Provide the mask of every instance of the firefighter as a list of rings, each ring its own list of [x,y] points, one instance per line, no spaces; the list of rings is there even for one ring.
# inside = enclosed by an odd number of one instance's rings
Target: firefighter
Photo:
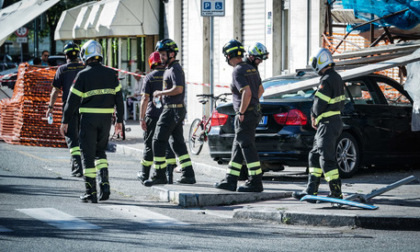
[[[110,188],[108,176],[108,166],[107,157],[105,151],[107,147],[111,123],[111,119],[116,105],[117,122],[115,126],[115,130],[117,134],[121,134],[124,110],[121,88],[115,71],[103,66],[100,62],[102,61],[102,48],[100,44],[94,40],[90,40],[83,45],[81,50],[80,57],[86,65],[85,69],[79,72],[70,91],[64,111],[60,131],[63,136],[68,130],[68,124],[72,119],[74,112],[78,108],[81,115],[80,126],[80,146],[83,159],[86,193],[79,198],[84,202],[88,202],[97,203],[98,198],[96,188],[96,178],[98,172],[99,175],[99,200],[108,200],[110,193]]]
[[[163,91],[156,90],[153,94],[154,99],[163,104],[163,110],[158,120],[153,140],[153,149],[155,173],[151,180],[147,180],[143,185],[150,186],[157,184],[167,184],[167,179],[165,175],[165,171],[167,164],[165,158],[165,151],[167,147],[170,136],[172,136],[169,142],[172,149],[176,154],[181,166],[182,177],[176,182],[187,184],[196,184],[195,175],[185,142],[183,134],[183,123],[186,113],[186,109],[184,104],[185,92],[185,79],[184,72],[176,57],[178,50],[176,43],[170,39],[164,39],[157,42],[156,49],[159,52],[162,63],[166,65],[166,69],[163,78]]]
[[[268,59],[269,51],[268,53],[267,48],[261,43],[257,42],[251,46],[248,47],[247,54],[244,60],[247,63],[251,65],[257,70],[259,78],[260,77],[261,78],[259,74],[258,67],[263,61]],[[247,167],[243,165],[241,169],[241,174],[240,172],[239,180],[244,180],[248,178],[248,172]],[[261,92],[258,98],[261,98],[263,92]]]
[[[158,52],[153,52],[149,57],[148,62],[150,67],[153,71],[145,76],[142,91],[142,97],[140,105],[140,124],[144,132],[144,142],[145,146],[144,150],[143,159],[141,162],[143,170],[138,172],[138,178],[143,183],[149,179],[150,170],[153,163],[153,152],[152,145],[156,124],[162,111],[163,107],[157,108],[155,106],[152,99],[154,91],[158,90],[162,90],[162,83],[165,67],[162,63]],[[176,164],[175,154],[168,144],[166,152],[166,175],[168,184],[173,184],[173,170]]]
[[[247,52],[247,56],[245,60],[245,62],[253,66],[258,72],[258,65],[263,62],[263,61],[268,59],[269,53],[267,50],[267,48],[261,43],[257,42],[251,46],[249,46]]]
[[[60,90],[62,90],[62,101],[63,103],[62,110],[64,110],[69,92],[71,86],[78,72],[84,69],[84,65],[80,63],[78,59],[80,51],[79,46],[73,42],[69,42],[64,47],[64,52],[66,56],[67,63],[58,68],[52,84],[52,90],[50,96],[50,100],[46,114],[46,117],[53,113],[53,108],[59,94]],[[67,132],[65,138],[67,145],[70,150],[71,160],[71,166],[72,176],[81,177],[83,176],[83,169],[81,159],[79,143],[79,123],[80,123],[78,110],[73,114],[72,119],[69,123]]]
[[[317,195],[321,179],[322,174],[324,174],[325,180],[329,183],[330,193],[329,197],[342,198],[341,185],[339,174],[338,166],[335,155],[336,151],[336,142],[342,131],[343,127],[343,123],[340,115],[343,109],[345,97],[344,92],[344,84],[340,75],[334,69],[334,63],[330,51],[322,47],[316,56],[312,57],[309,62],[312,68],[321,76],[320,83],[316,92],[313,105],[311,111],[311,120],[312,126],[316,131],[312,149],[309,154],[309,171],[307,188],[301,192],[293,192],[293,198],[300,199],[306,195]]]
[[[262,175],[262,171],[257,150],[255,144],[255,134],[256,128],[261,118],[261,114],[259,100],[264,91],[258,72],[254,67],[242,61],[244,50],[243,45],[238,41],[233,39],[224,45],[223,49],[223,53],[226,58],[227,63],[234,68],[232,75],[232,82],[231,87],[234,109],[236,113],[234,124],[235,130],[235,136],[232,148],[231,160],[229,163],[227,173],[225,179],[215,184],[216,188],[233,191],[244,192],[263,192]],[[248,179],[245,184],[237,188],[238,178],[244,159],[248,169]]]

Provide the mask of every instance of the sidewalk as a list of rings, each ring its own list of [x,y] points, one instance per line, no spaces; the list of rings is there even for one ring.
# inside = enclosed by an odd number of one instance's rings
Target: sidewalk
[[[333,208],[330,203],[314,204],[297,201],[291,197],[292,191],[303,190],[306,185],[306,178],[298,179],[299,182],[288,182],[288,177],[301,177],[302,169],[298,170],[291,168],[281,172],[282,179],[278,181],[264,180],[264,193],[243,193],[224,191],[213,188],[214,177],[223,178],[226,171],[226,165],[219,165],[210,158],[207,144],[205,144],[201,154],[197,156],[191,155],[195,171],[199,175],[209,175],[203,176],[203,181],[198,180],[197,184],[191,185],[165,185],[152,187],[152,191],[156,197],[163,201],[168,201],[183,207],[201,207],[207,209],[217,209],[217,206],[223,206],[230,205],[229,209],[234,209],[231,216],[235,218],[252,219],[257,219],[289,224],[324,226],[347,226],[378,229],[413,230],[420,230],[420,198],[418,194],[420,190],[420,184],[418,180],[392,190],[374,198],[368,203],[380,207],[376,210],[365,210],[354,207]],[[420,171],[414,169],[413,173],[401,173],[397,179],[391,177],[385,182],[381,178],[381,182],[373,176],[344,180],[342,188],[344,194],[358,193],[367,194],[373,190],[381,188],[411,175],[420,178]],[[126,127],[131,129],[126,135],[126,141],[112,141],[116,146],[116,152],[141,158],[143,149],[142,130],[137,121],[128,121]],[[324,180],[320,187],[320,195],[328,195],[328,186]],[[186,137],[190,125],[185,125],[184,130],[184,137]]]

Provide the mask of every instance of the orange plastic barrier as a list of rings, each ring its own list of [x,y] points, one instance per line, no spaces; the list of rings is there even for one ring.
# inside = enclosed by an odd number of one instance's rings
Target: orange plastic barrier
[[[61,108],[62,104],[57,102],[54,109],[54,122],[50,125],[45,118],[45,114],[47,110],[52,87],[51,85],[57,68],[41,68],[32,66],[26,63],[21,63],[18,69],[18,74],[13,93],[13,96],[9,99],[4,99],[0,101],[0,139],[8,143],[13,144],[51,147],[67,147],[64,139],[59,132],[62,114]],[[57,100],[61,102],[61,91]]]

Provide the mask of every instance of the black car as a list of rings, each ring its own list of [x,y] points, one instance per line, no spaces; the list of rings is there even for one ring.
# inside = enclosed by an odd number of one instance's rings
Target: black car
[[[49,66],[59,66],[65,64],[66,62],[67,64],[66,59],[65,55],[53,55],[48,57],[48,62]]]
[[[380,75],[372,74],[345,81],[346,89],[346,100],[343,114],[344,130],[337,142],[336,155],[342,178],[350,177],[362,166],[390,164],[399,164],[397,165],[420,163],[420,133],[411,131],[412,100],[400,84],[390,78]],[[262,99],[261,102],[263,117],[256,131],[256,143],[263,170],[283,170],[283,165],[294,166],[308,166],[308,154],[312,147],[315,130],[311,127],[310,118],[310,109],[312,105],[316,88],[304,89]],[[218,106],[217,110],[222,120],[218,120],[220,125],[212,127],[208,140],[211,157],[216,161],[221,162],[230,160],[231,149],[234,136],[234,129],[233,125],[234,115],[232,104],[228,103]],[[316,77],[313,73],[300,72],[296,75],[290,75],[274,77],[263,81],[263,85],[266,90],[273,86],[285,85]]]

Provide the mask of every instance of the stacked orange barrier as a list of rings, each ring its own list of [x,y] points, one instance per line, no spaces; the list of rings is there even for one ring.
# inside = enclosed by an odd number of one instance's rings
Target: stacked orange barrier
[[[54,123],[49,125],[45,117],[50,97],[51,89],[51,84],[57,68],[41,68],[32,66],[26,63],[23,63],[19,66],[17,79],[14,89],[13,96],[9,99],[4,99],[0,101],[0,138],[6,142],[12,144],[52,147],[67,147],[64,138],[60,135],[59,131],[62,114],[61,107],[62,103],[56,103],[54,110]],[[57,100],[61,101],[61,91]]]

